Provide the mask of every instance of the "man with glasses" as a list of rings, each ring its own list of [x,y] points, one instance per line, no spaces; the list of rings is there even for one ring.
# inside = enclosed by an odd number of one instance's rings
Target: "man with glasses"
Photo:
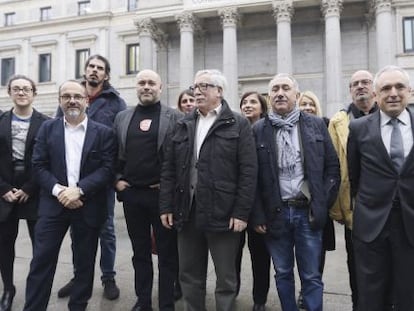
[[[352,75],[349,84],[349,91],[352,98],[352,103],[346,108],[336,113],[331,119],[329,125],[329,132],[340,162],[341,176],[341,183],[337,199],[330,211],[330,217],[335,220],[344,225],[344,232],[347,255],[347,263],[349,275],[349,279],[352,297],[353,310],[355,310],[358,300],[358,296],[355,272],[355,265],[352,238],[352,226],[353,214],[350,197],[350,188],[348,176],[347,155],[346,149],[349,130],[348,128],[351,120],[356,119],[374,112],[377,110],[373,88],[373,77],[371,73],[365,70],[359,70]]]
[[[162,226],[159,216],[159,197],[161,164],[164,157],[164,140],[170,135],[176,122],[181,116],[181,112],[160,103],[162,87],[161,77],[153,70],[141,70],[136,77],[136,89],[138,100],[137,105],[118,114],[114,123],[114,128],[118,138],[119,148],[116,183],[115,184],[118,198],[123,204],[126,223],[133,250],[133,256],[132,261],[135,274],[135,292],[138,299],[131,311],[152,311],[153,268],[151,250],[151,225],[154,231],[158,254],[159,284],[159,311],[174,311],[174,283],[176,278],[178,266],[176,232],[168,230]]]
[[[388,310],[411,311],[414,305],[414,225],[414,159],[413,142],[414,116],[407,108],[411,90],[409,73],[397,66],[386,66],[376,74],[373,84],[379,110],[365,117],[350,122],[347,152],[351,195],[354,202],[352,231],[355,260],[358,297],[357,310]],[[394,309],[387,307],[390,292],[394,294]]]
[[[179,272],[185,307],[188,311],[206,310],[205,302],[208,253],[210,252],[214,265],[217,278],[215,293],[217,311],[233,311],[237,288],[237,276],[235,264],[240,242],[240,232],[245,229],[254,198],[257,174],[257,161],[252,131],[249,121],[237,113],[232,111],[223,97],[226,81],[222,73],[216,70],[201,70],[195,76],[194,85],[190,87],[194,93],[197,108],[179,121],[167,145],[161,176],[160,211],[162,224],[171,231],[174,227],[178,232]]]
[[[112,129],[87,118],[85,111],[88,103],[86,88],[77,81],[70,80],[63,83],[59,89],[59,104],[65,116],[44,122],[38,133],[33,153],[32,162],[35,179],[41,188],[38,213],[39,217],[35,229],[35,240],[34,253],[27,281],[25,311],[45,311],[48,304],[60,248],[63,239],[69,227],[72,231],[73,247],[76,268],[73,288],[68,305],[71,311],[85,310],[93,288],[95,260],[100,229],[107,218],[107,209],[102,208],[106,203],[106,190],[113,181],[113,172],[116,148],[115,138]]]
[[[89,101],[87,111],[88,118],[95,121],[112,128],[115,117],[117,113],[126,109],[126,104],[114,87],[109,83],[111,70],[109,61],[103,56],[97,54],[89,57],[85,64],[84,81],[81,83],[85,85],[88,95]],[[111,184],[107,191],[107,199],[108,219],[102,227],[99,237],[101,250],[100,255],[100,266],[102,273],[101,280],[104,287],[104,296],[106,299],[113,300],[118,298],[120,292],[115,280],[116,273],[114,268],[116,251],[116,239],[114,227],[114,215],[115,193]],[[73,278],[57,292],[59,298],[70,296],[74,283]],[[58,109],[57,115],[62,116],[62,110]],[[74,263],[77,260],[73,259]],[[76,270],[76,265],[73,269]]]

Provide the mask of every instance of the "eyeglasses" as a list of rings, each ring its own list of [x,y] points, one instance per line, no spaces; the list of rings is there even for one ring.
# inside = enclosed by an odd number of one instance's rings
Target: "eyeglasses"
[[[364,80],[359,80],[351,82],[351,87],[355,87],[354,88],[359,86],[360,83],[363,87],[365,87],[371,84],[372,82],[372,80],[366,79],[362,79]]]
[[[21,88],[19,87],[15,87],[11,88],[12,93],[15,94],[19,94],[21,90],[24,94],[29,95],[33,90],[32,88],[28,87],[24,86],[26,87]]]
[[[199,84],[195,84],[189,87],[189,90],[193,92],[198,88],[201,92],[206,92],[209,86],[210,87],[219,87],[218,85],[206,83],[197,83]]]
[[[86,97],[83,96],[78,94],[72,95],[74,96],[67,94],[65,94],[61,96],[60,97],[63,102],[68,102],[73,98],[74,101],[79,102],[86,98]]]

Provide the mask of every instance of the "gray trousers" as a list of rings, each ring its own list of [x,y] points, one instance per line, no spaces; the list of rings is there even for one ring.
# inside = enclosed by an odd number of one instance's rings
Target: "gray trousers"
[[[208,253],[210,252],[215,269],[217,279],[215,292],[216,308],[217,311],[233,311],[237,288],[237,277],[235,264],[240,241],[240,233],[228,232],[220,232],[214,233],[201,231],[195,228],[194,221],[190,221],[184,225],[183,230],[178,233],[179,271],[179,278],[182,288],[184,302],[186,311],[205,311],[206,307],[205,303],[207,270],[208,266]]]

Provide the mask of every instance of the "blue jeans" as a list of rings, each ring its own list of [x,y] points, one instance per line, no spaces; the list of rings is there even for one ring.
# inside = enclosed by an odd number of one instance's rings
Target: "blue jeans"
[[[106,221],[102,227],[99,238],[100,238],[101,255],[100,262],[100,266],[102,273],[101,280],[103,282],[114,278],[116,273],[114,269],[116,250],[116,239],[114,225],[114,209],[115,201],[114,191],[108,189],[108,217]]]
[[[274,267],[276,272],[275,279],[282,310],[287,311],[298,311],[295,297],[294,260],[295,254],[299,273],[305,309],[309,311],[322,311],[323,305],[323,285],[319,269],[322,244],[322,230],[312,230],[308,218],[308,208],[297,208],[286,203],[283,207],[281,215],[284,221],[284,227],[279,238],[275,238],[269,235],[265,238],[267,247],[272,258]]]

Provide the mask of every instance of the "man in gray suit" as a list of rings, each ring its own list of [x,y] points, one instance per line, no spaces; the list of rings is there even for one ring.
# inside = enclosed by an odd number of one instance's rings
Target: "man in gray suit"
[[[380,110],[368,116],[351,121],[347,150],[349,175],[351,187],[351,194],[355,201],[353,224],[353,237],[358,295],[358,303],[357,310],[384,311],[388,292],[394,292],[394,303],[396,310],[405,311],[413,310],[414,302],[414,289],[413,285],[414,273],[414,194],[413,190],[414,180],[414,160],[413,141],[414,119],[407,106],[410,95],[410,84],[408,72],[396,66],[387,66],[378,72],[374,80],[375,93]]]
[[[157,245],[159,274],[159,310],[164,311],[174,310],[174,283],[177,272],[178,262],[176,232],[163,227],[159,217],[159,189],[161,165],[164,156],[163,143],[166,137],[171,131],[181,113],[160,103],[160,97],[162,86],[160,76],[152,70],[142,70],[137,75],[137,89],[138,104],[134,107],[121,112],[117,116],[114,123],[119,145],[116,187],[118,198],[123,204],[128,233],[131,240],[133,251],[133,256],[132,260],[135,272],[135,289],[138,299],[131,311],[152,311],[152,303],[153,269],[151,255],[151,225],[153,229]]]

